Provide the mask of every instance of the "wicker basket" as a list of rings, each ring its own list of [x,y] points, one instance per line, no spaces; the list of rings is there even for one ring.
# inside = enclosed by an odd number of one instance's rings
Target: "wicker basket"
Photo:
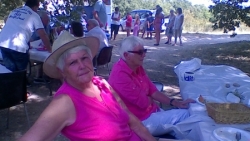
[[[250,123],[250,108],[242,104],[238,103],[206,103],[206,105],[207,111],[209,116],[214,119],[216,123],[227,124],[245,123]]]

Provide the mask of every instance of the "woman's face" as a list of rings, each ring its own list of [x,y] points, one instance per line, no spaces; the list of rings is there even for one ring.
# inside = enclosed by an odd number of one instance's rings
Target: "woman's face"
[[[82,84],[87,83],[91,81],[94,74],[93,66],[92,64],[92,60],[90,56],[85,50],[82,50],[76,53],[69,54],[69,56],[65,59],[65,63],[62,74],[64,78],[68,83],[73,84]]]

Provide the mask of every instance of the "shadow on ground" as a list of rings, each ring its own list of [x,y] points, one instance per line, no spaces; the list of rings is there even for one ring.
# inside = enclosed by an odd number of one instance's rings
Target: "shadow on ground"
[[[147,46],[145,47],[149,49],[144,62],[144,67],[146,70],[149,77],[154,81],[158,81],[164,83],[164,93],[171,97],[180,98],[179,86],[178,85],[178,80],[174,71],[174,66],[178,65],[181,61],[188,60],[196,57],[201,59],[203,65],[229,65],[240,69],[249,75],[250,73],[250,68],[249,64],[250,56],[250,42],[244,41],[237,42],[223,43],[210,45],[185,45],[181,47],[174,47],[165,45],[157,47]],[[29,127],[28,127],[22,105],[11,108],[10,113],[10,120],[9,129],[5,129],[6,121],[6,115],[7,111],[5,110],[0,111],[0,140],[7,141],[13,141],[27,131]],[[29,97],[29,100],[27,106],[31,123],[32,125],[52,99],[49,95],[49,90],[44,85],[40,84],[33,84],[28,90],[33,95]],[[120,40],[115,41],[111,41],[111,44],[116,45],[113,50],[113,54],[111,62],[109,66],[112,68],[112,66],[119,58],[118,49],[117,45],[119,44]],[[109,72],[108,68],[104,67],[98,67],[98,75],[104,76],[107,80]],[[57,80],[52,80],[51,83],[53,94],[59,87],[61,83]],[[60,135],[54,141],[59,141],[68,140]]]

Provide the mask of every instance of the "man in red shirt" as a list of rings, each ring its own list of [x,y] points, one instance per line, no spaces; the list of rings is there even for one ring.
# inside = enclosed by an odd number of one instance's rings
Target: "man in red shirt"
[[[130,36],[131,29],[132,25],[132,17],[130,13],[127,13],[126,23],[127,37]]]

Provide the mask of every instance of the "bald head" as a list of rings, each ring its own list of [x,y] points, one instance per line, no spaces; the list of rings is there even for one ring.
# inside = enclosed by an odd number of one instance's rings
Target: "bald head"
[[[100,26],[98,21],[94,19],[90,19],[89,18],[88,23],[94,26]]]
[[[89,31],[97,26],[99,26],[100,28],[100,26],[97,20],[93,19],[89,19],[87,22],[87,27],[88,31]]]

